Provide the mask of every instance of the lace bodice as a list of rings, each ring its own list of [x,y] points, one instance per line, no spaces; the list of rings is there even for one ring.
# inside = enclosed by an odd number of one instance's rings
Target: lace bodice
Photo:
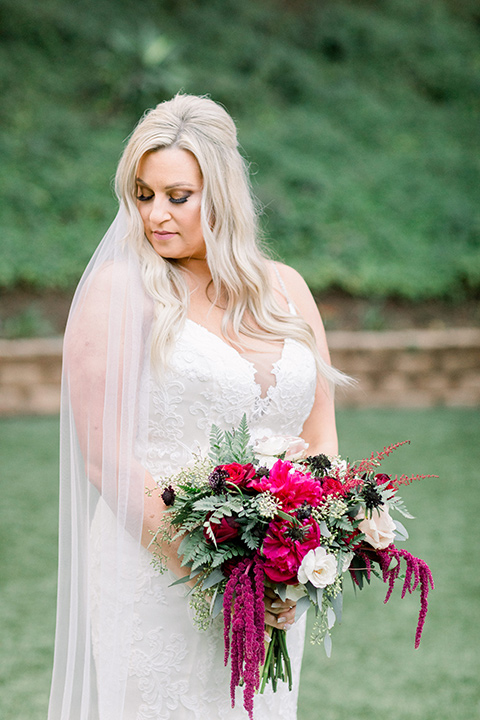
[[[312,407],[316,381],[316,370],[313,355],[306,347],[291,339],[285,340],[278,358],[267,371],[264,354],[254,363],[255,355],[246,356],[201,325],[188,319],[172,355],[171,368],[161,382],[152,379],[150,402],[150,417],[148,443],[144,450],[146,467],[156,479],[172,473],[191,459],[192,451],[206,449],[211,425],[215,424],[225,430],[237,426],[245,413],[253,439],[276,435],[298,435]],[[266,389],[268,379],[275,381]]]

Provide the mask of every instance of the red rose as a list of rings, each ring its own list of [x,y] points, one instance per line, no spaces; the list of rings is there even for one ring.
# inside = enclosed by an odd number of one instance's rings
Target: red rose
[[[237,536],[239,532],[240,525],[237,521],[230,517],[222,517],[220,523],[210,523],[210,527],[217,544],[227,541]],[[213,542],[209,534],[206,527],[203,527],[203,533],[205,538],[208,543],[212,543]]]
[[[242,488],[247,488],[250,480],[255,474],[255,467],[250,463],[244,465],[237,463],[231,463],[225,465],[217,466],[221,469],[228,473],[228,478],[225,480],[234,484]]]
[[[335,494],[343,494],[343,486],[342,482],[335,478],[327,476],[323,478],[322,483],[322,489],[324,493],[328,495]]]

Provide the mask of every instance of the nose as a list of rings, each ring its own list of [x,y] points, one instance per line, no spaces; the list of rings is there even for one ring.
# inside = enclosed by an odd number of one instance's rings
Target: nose
[[[159,225],[168,220],[172,218],[171,211],[171,206],[169,202],[168,198],[156,195],[152,202],[150,214],[150,220],[151,222]]]

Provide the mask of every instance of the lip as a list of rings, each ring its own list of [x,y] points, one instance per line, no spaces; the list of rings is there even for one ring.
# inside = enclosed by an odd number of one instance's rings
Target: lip
[[[163,240],[170,239],[174,237],[177,233],[172,231],[153,231],[152,233],[155,238]]]

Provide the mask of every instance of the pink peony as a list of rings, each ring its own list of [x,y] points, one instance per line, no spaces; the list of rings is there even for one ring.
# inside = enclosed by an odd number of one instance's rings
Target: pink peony
[[[317,506],[321,500],[323,492],[319,482],[311,478],[310,473],[305,473],[293,468],[292,463],[286,461],[278,460],[270,470],[269,475],[250,482],[250,487],[260,492],[269,491],[282,502],[282,510],[289,513],[299,507],[305,502],[310,505]]]
[[[271,522],[262,546],[262,553],[265,559],[264,566],[264,572],[271,581],[278,583],[298,584],[297,572],[304,557],[310,550],[320,546],[320,532],[318,524],[310,517],[299,526],[290,521]]]

